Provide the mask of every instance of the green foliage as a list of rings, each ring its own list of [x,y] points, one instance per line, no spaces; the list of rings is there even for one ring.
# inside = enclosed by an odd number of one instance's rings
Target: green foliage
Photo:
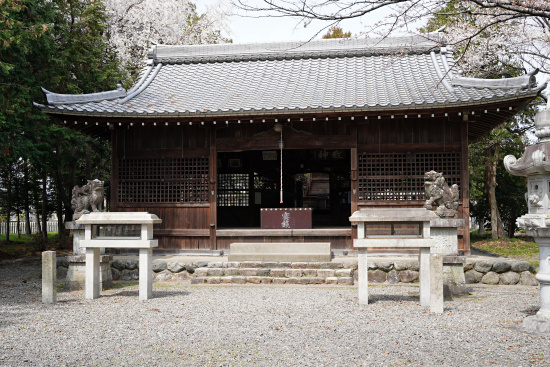
[[[351,32],[344,32],[342,28],[337,26],[334,26],[330,27],[326,34],[321,37],[324,39],[343,38],[347,38],[351,37]]]
[[[480,249],[504,256],[520,260],[526,261],[536,269],[540,266],[539,255],[539,245],[530,238],[518,239],[520,238],[513,238],[491,239],[478,236],[474,233],[472,233],[471,240],[473,246]]]
[[[96,141],[57,124],[32,104],[43,101],[44,97],[40,87],[59,93],[88,93],[114,89],[113,81],[124,81],[115,53],[109,46],[105,30],[106,18],[102,2],[97,0],[0,0],[0,212],[4,217],[23,212],[35,207],[39,215],[44,216],[61,208],[70,213],[70,193],[73,185],[84,183],[83,157],[86,145],[93,146],[92,162],[102,169],[96,170],[97,177],[105,179],[109,152],[104,143]],[[43,178],[46,178],[46,198],[42,193]],[[47,204],[42,214],[42,201]]]

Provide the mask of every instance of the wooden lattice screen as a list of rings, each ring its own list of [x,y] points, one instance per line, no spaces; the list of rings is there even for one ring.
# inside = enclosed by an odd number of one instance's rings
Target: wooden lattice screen
[[[359,154],[358,159],[359,189],[359,201],[392,200],[425,200],[424,181],[424,173],[433,170],[442,173],[449,185],[456,184],[461,185],[460,178],[460,154],[456,152],[448,153],[401,153]]]
[[[209,174],[208,158],[153,158],[149,159],[119,159],[119,181],[118,200],[122,203],[197,203],[208,202],[208,190]]]
[[[249,188],[249,174],[237,174],[233,173],[231,174],[218,174],[218,188],[217,205],[225,207],[230,206],[249,206],[249,197],[250,193]]]

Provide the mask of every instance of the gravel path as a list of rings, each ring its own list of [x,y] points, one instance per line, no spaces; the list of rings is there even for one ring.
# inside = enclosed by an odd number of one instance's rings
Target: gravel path
[[[51,305],[41,303],[40,263],[0,266],[0,366],[7,366],[232,366],[360,366],[513,366],[550,365],[550,337],[524,334],[518,327],[525,316],[532,314],[539,306],[539,291],[537,287],[502,286],[490,287],[474,287],[472,296],[445,302],[445,314],[432,314],[418,304],[418,287],[410,285],[370,286],[370,306],[361,308],[357,303],[357,287],[301,286],[192,286],[188,283],[166,282],[154,284],[154,298],[143,303],[138,300],[137,283],[118,283],[116,289],[102,292],[102,297],[96,300],[85,300],[82,292],[58,292],[58,303]]]

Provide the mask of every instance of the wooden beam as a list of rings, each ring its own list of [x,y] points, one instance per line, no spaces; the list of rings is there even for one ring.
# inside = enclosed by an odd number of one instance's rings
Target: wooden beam
[[[470,255],[471,252],[470,247],[469,216],[469,177],[468,154],[468,130],[469,124],[468,122],[464,122],[461,127],[462,148],[461,153],[461,176],[462,206],[462,216],[465,222],[465,225],[463,233],[463,249],[465,255]]]
[[[209,223],[210,231],[209,235],[210,239],[210,249],[214,250],[217,249],[217,239],[216,235],[217,223],[217,150],[216,135],[217,129],[213,127],[208,131],[210,132],[209,151],[209,193],[208,191],[210,207],[208,217],[209,215]]]

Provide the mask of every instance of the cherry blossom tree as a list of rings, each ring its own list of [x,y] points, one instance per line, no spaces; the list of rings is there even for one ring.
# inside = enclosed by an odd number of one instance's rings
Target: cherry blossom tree
[[[502,62],[519,60],[527,67],[533,69],[538,68],[543,72],[550,74],[550,1],[545,0],[348,0],[232,0],[237,7],[252,16],[281,16],[294,17],[306,27],[314,20],[320,20],[328,22],[333,26],[348,19],[373,17],[382,13],[386,16],[381,21],[367,25],[363,35],[367,37],[385,37],[392,34],[409,33],[417,33],[436,13],[448,17],[446,37],[448,44],[454,45],[463,52],[473,47],[474,51],[461,56],[466,59],[463,65],[466,73],[472,73],[480,63],[486,63],[486,58],[491,57]]]
[[[161,2],[154,0],[103,0],[108,18],[107,23],[107,28],[111,45],[115,48],[122,63],[134,78],[143,65],[147,51],[152,44],[189,44],[220,43],[229,41],[222,37],[221,30],[225,29],[225,12],[223,6],[212,6],[203,14],[198,13],[195,4],[187,0],[165,0]]]

